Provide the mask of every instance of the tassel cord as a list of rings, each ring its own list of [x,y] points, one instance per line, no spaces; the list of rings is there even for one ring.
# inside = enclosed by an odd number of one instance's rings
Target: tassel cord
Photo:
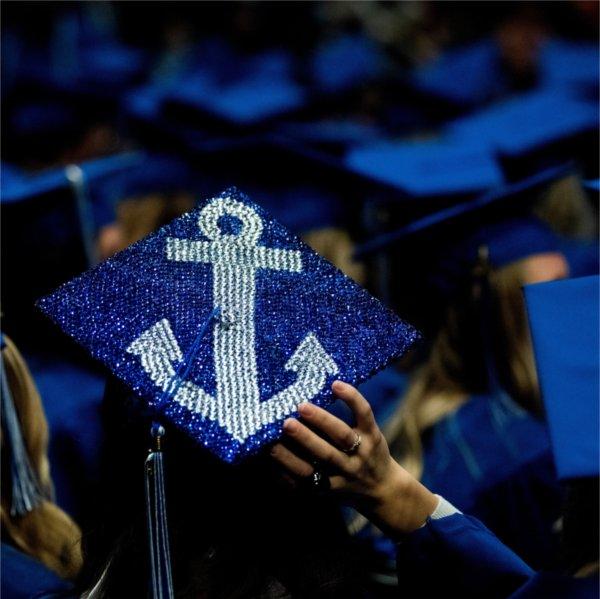
[[[174,595],[171,564],[166,499],[164,464],[161,444],[165,431],[163,427],[157,424],[152,425],[152,435],[154,439],[154,446],[147,457],[145,465],[145,486],[148,538],[150,556],[150,569],[153,599],[173,599]],[[174,397],[182,384],[188,377],[204,337],[210,326],[220,313],[220,308],[216,307],[211,313],[202,326],[199,332],[179,367],[167,385],[159,401],[159,405],[163,405]]]
[[[11,481],[12,492],[10,512],[11,516],[22,516],[30,512],[40,504],[44,496],[40,489],[40,485],[34,472],[26,449],[19,420],[13,400],[5,370],[3,357],[0,361],[1,393],[1,399],[3,427],[7,441],[7,449],[10,455]]]

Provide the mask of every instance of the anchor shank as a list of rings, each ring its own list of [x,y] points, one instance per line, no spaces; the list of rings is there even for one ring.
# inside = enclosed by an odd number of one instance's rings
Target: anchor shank
[[[213,264],[213,291],[215,305],[221,307],[222,321],[214,329],[214,356],[216,383],[216,395],[218,420],[244,439],[248,433],[247,415],[254,413],[256,405],[260,403],[255,346],[255,324],[254,320],[255,276],[256,271],[254,267],[218,262]]]

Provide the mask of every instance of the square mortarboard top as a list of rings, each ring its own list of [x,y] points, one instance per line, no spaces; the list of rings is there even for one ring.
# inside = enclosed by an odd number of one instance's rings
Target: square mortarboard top
[[[399,188],[409,195],[415,197],[448,196],[474,194],[499,185],[504,181],[501,169],[492,152],[474,139],[456,141],[450,140],[415,142],[380,142],[353,149],[347,155],[345,161],[348,168],[374,180]]]
[[[41,309],[144,399],[159,421],[172,423],[227,462],[235,462],[279,437],[284,418],[295,414],[297,406],[303,400],[326,406],[331,400],[330,384],[336,377],[357,385],[408,349],[420,335],[415,331],[235,189],[230,189],[63,286],[39,302]]]
[[[10,204],[34,202],[39,198],[43,198],[52,193],[71,188],[75,191],[80,220],[90,219],[90,223],[80,223],[94,229],[113,219],[112,202],[103,191],[122,175],[130,172],[145,160],[145,155],[140,152],[127,152],[87,161],[77,165],[49,169],[35,174],[27,174],[14,168],[8,164],[2,164],[2,180],[0,190],[2,204]],[[5,177],[6,172],[9,176]]]
[[[158,192],[186,189],[195,190],[204,178],[198,175],[187,161],[171,155],[138,151],[117,154],[84,162],[77,165],[51,169],[35,174],[27,174],[6,163],[2,163],[1,200],[6,204],[34,202],[52,192],[77,187],[83,191],[83,201],[90,206],[78,206],[79,210],[89,210],[89,216],[92,220],[91,229],[95,230],[115,218],[114,209],[118,201],[134,196]]]
[[[446,51],[439,57],[415,70],[413,77],[413,85],[419,90],[450,101],[463,108],[470,108],[511,93],[510,83],[503,71],[500,48],[493,38],[485,38],[478,41]],[[598,86],[599,60],[597,45],[593,43],[555,38],[549,40],[542,46],[539,59],[539,86],[546,91],[569,88],[575,91],[581,91]]]
[[[598,476],[600,455],[599,436],[599,371],[600,367],[599,336],[599,276],[581,278],[528,285],[524,288],[537,369],[551,437],[558,477],[562,479]]]
[[[459,107],[468,109],[484,103],[509,91],[508,83],[503,73],[498,44],[491,38],[485,38],[476,42],[448,50],[435,59],[416,69],[413,74],[412,83],[417,90],[451,102]]]
[[[254,125],[300,108],[304,102],[304,91],[292,81],[271,79],[245,80],[231,84],[223,88],[201,78],[191,78],[169,94],[168,99],[180,106],[185,105],[199,110],[233,125]]]
[[[365,81],[381,76],[389,65],[385,54],[374,41],[361,34],[347,34],[328,39],[317,48],[311,60],[310,69],[313,84],[317,91],[323,93],[341,93],[360,85],[364,85]]]
[[[487,108],[449,123],[444,130],[448,135],[458,140],[472,139],[482,143],[508,157],[522,156],[582,134],[597,130],[599,119],[596,101],[591,102],[581,99],[569,91],[556,88],[550,88],[523,94],[494,104]]]
[[[496,187],[474,199],[458,203],[415,220],[398,229],[380,235],[364,242],[355,252],[356,257],[364,257],[415,240],[424,239],[429,246],[442,247],[451,250],[452,258],[472,264],[477,256],[478,247],[483,244],[488,245],[490,262],[498,267],[536,252],[556,250],[558,243],[556,236],[540,221],[532,217],[530,209],[538,191],[570,171],[570,166],[566,165],[547,169],[520,181]]]
[[[211,70],[202,69],[186,78],[177,85],[171,87],[165,99],[168,106],[173,103],[173,112],[181,113],[182,108],[193,110],[210,118],[219,120],[224,124],[236,126],[252,126],[303,107],[307,101],[306,92],[292,77],[292,59],[283,51],[271,50],[243,59],[246,68],[234,79],[226,82]]]
[[[584,91],[591,86],[597,90],[600,68],[600,58],[597,44],[592,42],[555,38],[548,41],[543,47],[540,58],[540,75],[541,83],[544,87],[561,86],[569,86],[576,90]]]

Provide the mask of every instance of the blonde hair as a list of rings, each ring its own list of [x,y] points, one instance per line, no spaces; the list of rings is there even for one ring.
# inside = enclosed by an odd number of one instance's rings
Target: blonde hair
[[[7,455],[3,434],[0,435],[3,451],[3,460],[1,477],[2,487],[2,495],[0,501],[0,519],[4,538],[25,553],[35,558],[64,578],[74,578],[78,573],[82,565],[81,536],[80,530],[70,517],[51,501],[45,499],[33,510],[22,516],[11,516],[10,509],[11,500],[10,493],[10,467],[4,463]],[[45,495],[52,496],[52,484],[47,454],[48,438],[48,428],[40,397],[25,361],[13,343],[5,336],[6,347],[2,351],[2,357],[9,386],[20,423],[25,447],[33,470]]]
[[[487,384],[483,347],[476,314],[478,300],[471,289],[468,297],[448,309],[446,321],[434,342],[427,362],[417,370],[402,402],[384,430],[393,453],[410,473],[420,479],[423,469],[423,456],[422,437],[425,431],[459,408],[471,395],[485,392]],[[504,389],[528,411],[539,411],[541,406],[537,378],[521,290],[524,273],[523,260],[489,273],[492,351],[497,373]]]
[[[363,283],[365,279],[365,275],[364,264],[353,259],[354,244],[350,235],[346,230],[336,227],[325,227],[306,232],[302,236],[303,240],[313,249],[322,256],[328,260],[344,273],[358,283]]]
[[[571,175],[558,180],[549,186],[540,202],[536,204],[534,211],[539,218],[548,223],[550,227],[560,235],[585,240],[595,240],[598,233],[598,221],[591,203],[587,198],[579,176]]]
[[[150,234],[177,217],[193,209],[194,205],[194,197],[184,192],[173,192],[171,193],[158,193],[126,199],[120,202],[117,208],[117,220],[123,230],[126,247]]]

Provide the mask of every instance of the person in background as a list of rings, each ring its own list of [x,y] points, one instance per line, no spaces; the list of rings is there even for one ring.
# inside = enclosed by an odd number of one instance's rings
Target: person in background
[[[417,221],[390,235],[369,242],[372,251],[393,247],[420,256],[414,275],[425,279],[419,290],[423,297],[425,320],[434,321],[436,313],[443,314],[432,298],[438,297],[447,306],[439,328],[429,325],[431,341],[426,359],[416,370],[394,414],[383,426],[392,454],[410,474],[461,509],[481,519],[500,539],[535,567],[551,566],[556,558],[557,544],[556,528],[563,494],[556,480],[542,406],[521,289],[523,284],[565,278],[570,270],[553,231],[530,212],[533,189],[527,189],[527,196],[497,195],[489,201],[459,205]],[[366,531],[380,554],[387,556],[388,570],[392,564],[396,548]]]
[[[98,236],[97,247],[98,253],[101,259],[106,259],[158,229],[180,215],[193,209],[194,205],[194,200],[192,196],[183,192],[157,193],[123,200],[117,205],[115,222],[110,223],[101,229]]]
[[[486,229],[484,251],[489,255],[475,262],[473,272],[448,308],[444,323],[434,340],[427,360],[416,372],[400,405],[384,428],[392,453],[410,473],[463,509],[479,517],[509,545],[538,567],[552,562],[555,545],[553,527],[559,515],[560,493],[555,483],[534,360],[521,290],[525,284],[563,278],[569,275],[568,265],[550,231],[535,217],[492,224]]]
[[[575,499],[566,511],[565,524],[588,518],[595,528],[588,527],[583,539],[565,528],[565,537],[578,559],[562,574],[537,573],[478,520],[461,512],[444,498],[431,492],[393,459],[383,434],[376,423],[369,405],[356,389],[340,380],[333,384],[334,393],[350,407],[356,417],[356,426],[352,428],[322,408],[306,403],[299,406],[303,422],[288,419],[284,426],[289,440],[274,446],[270,453],[296,485],[301,485],[303,479],[311,476],[317,463],[328,468],[330,491],[356,508],[394,541],[398,552],[398,595],[412,597],[597,597],[598,579],[597,475],[595,495],[571,494]],[[580,513],[582,506],[588,507],[584,514]]]
[[[2,531],[2,563],[3,597],[7,598],[32,596],[39,589],[61,591],[70,589],[69,580],[76,577],[82,565],[81,533],[76,523],[51,500],[53,489],[47,453],[48,429],[41,400],[26,363],[16,347],[8,337],[3,336],[2,361],[2,407],[3,415],[1,435],[2,453],[2,478],[0,512]]]

